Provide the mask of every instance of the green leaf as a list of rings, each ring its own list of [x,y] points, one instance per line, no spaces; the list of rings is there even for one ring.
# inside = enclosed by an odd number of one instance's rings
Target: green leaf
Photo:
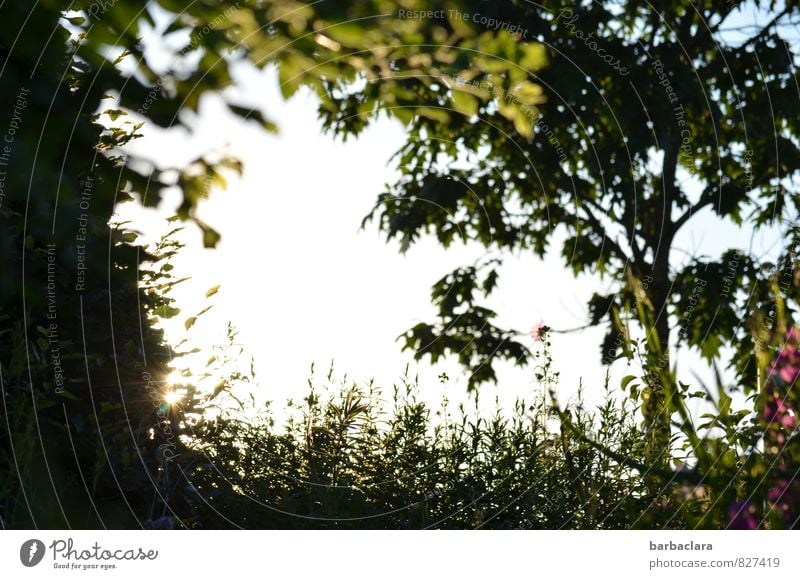
[[[441,108],[423,107],[418,107],[416,110],[417,114],[424,117],[437,122],[444,123],[448,123],[450,119],[449,115],[445,110]]]
[[[116,121],[119,117],[128,114],[126,111],[117,109],[110,109],[103,111],[112,121]]]
[[[351,46],[360,46],[364,38],[364,27],[355,23],[344,23],[328,27],[325,31],[326,34],[336,41],[344,45]]]
[[[467,116],[473,116],[477,114],[479,106],[477,98],[463,91],[454,88],[452,95],[453,108],[457,111]]]
[[[533,123],[525,114],[521,112],[515,116],[513,120],[514,126],[517,132],[522,136],[529,140],[533,137]]]
[[[198,223],[200,227],[203,234],[203,244],[205,248],[215,248],[222,236],[215,230],[207,225]]]
[[[280,63],[278,69],[280,88],[283,97],[287,99],[293,96],[297,91],[301,84],[303,77],[303,69],[299,61],[296,57],[288,56]]]
[[[637,379],[637,377],[633,375],[627,375],[622,378],[620,385],[622,390],[625,390],[629,383],[630,384],[633,380]]]
[[[253,120],[259,123],[266,131],[273,133],[277,132],[277,125],[266,119],[262,112],[256,109],[236,105],[228,103],[228,107],[234,114],[247,120]]]
[[[523,55],[519,62],[520,66],[529,71],[535,71],[544,67],[547,63],[547,51],[545,46],[537,43],[525,43],[521,48]]]
[[[154,314],[157,316],[165,319],[169,319],[174,317],[180,313],[180,309],[170,306],[165,304],[154,309]]]

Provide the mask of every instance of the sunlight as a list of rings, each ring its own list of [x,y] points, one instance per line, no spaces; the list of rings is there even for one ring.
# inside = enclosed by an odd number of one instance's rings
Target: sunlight
[[[172,405],[178,402],[183,398],[183,394],[179,392],[175,391],[170,391],[165,396],[165,400],[168,404]]]

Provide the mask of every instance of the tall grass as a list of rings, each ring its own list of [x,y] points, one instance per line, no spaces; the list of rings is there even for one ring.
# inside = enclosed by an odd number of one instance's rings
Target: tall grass
[[[287,404],[283,414],[289,418],[280,424],[270,403],[256,407],[255,398],[246,400],[235,395],[257,381],[254,373],[241,373],[215,396],[192,392],[185,407],[185,448],[180,463],[191,515],[183,522],[186,526],[262,528],[363,529],[605,529],[650,526],[667,508],[673,488],[660,497],[651,496],[634,469],[603,451],[610,448],[634,461],[642,460],[643,440],[632,404],[615,398],[607,378],[597,386],[605,389],[605,402],[591,412],[584,407],[581,394],[569,409],[558,408],[548,390],[552,361],[545,350],[538,372],[539,388],[506,412],[498,408],[488,416],[461,404],[452,410],[445,399],[437,409],[420,400],[420,383],[407,373],[387,393],[373,382],[361,386],[335,379],[333,368],[321,378],[311,375],[302,404]],[[678,519],[669,526],[684,526]]]

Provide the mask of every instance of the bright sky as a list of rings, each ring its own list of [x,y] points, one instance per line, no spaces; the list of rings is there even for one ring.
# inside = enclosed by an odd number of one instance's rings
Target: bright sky
[[[152,158],[165,165],[185,163],[205,152],[225,150],[244,161],[244,177],[232,180],[228,191],[214,191],[198,215],[223,234],[217,250],[203,250],[198,229],[189,225],[182,239],[189,245],[175,260],[176,275],[193,277],[174,292],[183,313],[166,328],[172,344],[187,336],[182,321],[206,306],[205,290],[222,283],[211,310],[189,332],[193,343],[202,348],[223,342],[228,320],[239,330],[240,342],[254,355],[263,396],[276,400],[279,408],[286,398],[305,396],[310,364],[316,361],[320,377],[334,359],[339,377],[346,373],[361,384],[373,377],[388,392],[408,363],[420,375],[423,397],[436,405],[444,393],[452,400],[465,400],[466,377],[454,363],[414,364],[409,353],[401,353],[396,337],[417,322],[435,320],[429,298],[430,286],[446,273],[483,255],[481,247],[458,247],[445,251],[430,239],[417,244],[403,257],[396,242],[385,244],[374,223],[361,232],[360,221],[395,174],[387,161],[406,139],[401,125],[385,119],[375,123],[358,139],[342,143],[320,133],[313,97],[303,91],[287,103],[281,99],[275,72],[256,73],[245,67],[236,67],[238,99],[259,107],[280,126],[280,135],[272,135],[229,114],[217,98],[204,100],[194,134],[145,127],[145,138],[134,143],[130,152]],[[525,333],[540,320],[559,330],[585,325],[587,298],[607,285],[589,277],[575,278],[564,268],[558,243],[544,263],[528,255],[507,259],[499,287],[489,304],[499,313],[499,323]],[[605,371],[598,357],[603,328],[554,336],[553,352],[557,369],[561,371],[561,398],[573,396],[581,379],[590,400],[598,400]],[[751,236],[706,217],[698,218],[679,238],[675,246],[713,256],[730,247],[749,248]],[[505,407],[517,396],[532,393],[532,369],[502,368],[498,386],[486,385],[480,393],[484,403],[492,407],[496,395]],[[152,240],[166,230],[165,219],[174,213],[177,197],[167,198],[156,211],[126,205],[119,213]],[[695,383],[694,371],[710,383],[711,375],[695,356],[682,351],[679,357],[680,376]],[[612,385],[630,371],[621,361],[612,368]],[[443,370],[452,378],[442,385],[437,377]],[[755,246],[770,244],[757,238]],[[686,258],[676,253],[676,263]]]
[[[484,254],[482,247],[457,247],[447,251],[426,239],[401,256],[396,242],[386,244],[374,225],[360,231],[360,223],[394,173],[386,163],[405,140],[402,126],[386,119],[375,123],[360,139],[343,144],[320,134],[313,99],[308,93],[282,103],[274,73],[261,76],[245,73],[240,87],[249,94],[260,94],[272,119],[278,119],[282,133],[277,137],[229,115],[217,99],[205,101],[194,136],[152,130],[131,149],[166,164],[189,161],[199,153],[224,146],[244,162],[245,173],[225,191],[215,191],[201,208],[200,217],[223,233],[217,250],[203,250],[197,228],[187,226],[187,247],[175,261],[176,275],[189,275],[194,279],[174,292],[185,314],[168,327],[172,341],[184,338],[183,320],[205,306],[205,290],[219,283],[223,286],[211,302],[215,305],[190,332],[197,345],[221,343],[229,319],[240,331],[240,340],[255,356],[262,384],[276,400],[304,393],[311,362],[326,370],[333,359],[340,374],[346,372],[360,382],[373,377],[388,389],[409,362],[434,402],[446,391],[451,400],[463,397],[466,387],[465,377],[455,364],[415,364],[409,353],[402,353],[396,336],[419,321],[434,321],[429,287],[452,268],[471,263]],[[585,305],[594,285],[587,280],[576,281],[555,258],[544,264],[529,256],[510,259],[494,301],[501,323],[525,333],[539,320],[560,329],[583,325]],[[569,361],[562,370],[563,384],[577,384],[579,377],[600,377],[599,350],[600,330],[585,336],[557,336],[554,346],[555,357]],[[164,219],[173,213],[177,199],[166,200],[158,211],[126,206],[119,214],[154,239],[165,229]],[[490,386],[483,392],[509,399],[530,390],[531,370],[508,369],[501,374],[501,388]],[[443,386],[437,377],[444,370],[452,380]]]

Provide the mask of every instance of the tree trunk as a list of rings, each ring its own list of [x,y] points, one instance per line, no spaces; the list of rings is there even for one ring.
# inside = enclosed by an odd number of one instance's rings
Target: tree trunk
[[[647,293],[653,308],[653,327],[645,328],[648,333],[653,332],[656,339],[655,347],[648,348],[645,364],[646,397],[642,408],[645,422],[646,436],[646,451],[649,464],[663,468],[668,466],[670,459],[670,444],[671,434],[670,421],[671,413],[667,395],[672,389],[670,374],[669,335],[669,323],[667,304],[670,288],[670,283],[667,263],[664,259],[657,261],[653,269],[653,281]]]
[[[652,275],[653,279],[648,296],[653,307],[653,327],[644,330],[654,333],[656,344],[648,349],[645,372],[648,397],[643,404],[647,445],[647,456],[649,463],[662,468],[668,466],[670,461],[671,417],[671,404],[668,395],[673,390],[670,377],[669,332],[669,321],[667,304],[671,288],[669,269],[669,256],[675,232],[675,226],[670,215],[676,195],[676,185],[675,180],[680,142],[679,134],[676,128],[671,132],[669,145],[665,151],[662,170],[663,209],[658,211],[658,200],[653,206],[654,212],[649,215],[653,218],[646,226],[648,244],[653,253]]]

